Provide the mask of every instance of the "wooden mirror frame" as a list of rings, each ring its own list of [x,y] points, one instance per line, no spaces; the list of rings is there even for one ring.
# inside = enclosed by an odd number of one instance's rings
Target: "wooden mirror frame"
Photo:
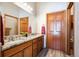
[[[4,24],[3,29],[4,31],[3,32],[5,37],[5,33],[6,21],[6,17],[10,17],[16,19],[17,21],[17,28],[16,26],[17,33],[14,35],[18,35],[18,17],[12,16],[13,15],[4,14]]]

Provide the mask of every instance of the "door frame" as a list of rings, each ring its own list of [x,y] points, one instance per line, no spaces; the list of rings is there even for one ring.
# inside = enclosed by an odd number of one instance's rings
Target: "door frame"
[[[71,13],[70,11],[71,11],[72,5],[74,9],[74,3],[72,2],[69,3],[68,7],[67,7],[67,27],[69,23],[70,17],[69,17]],[[67,52],[69,54],[69,40],[70,38],[69,38],[69,27],[67,28]],[[74,19],[74,14],[73,14],[73,19]],[[73,45],[74,45],[74,40],[73,40]],[[73,46],[73,51],[74,51],[74,46]],[[73,24],[73,27],[74,27],[74,24]],[[74,52],[73,52],[73,55],[74,55]],[[73,29],[74,30],[74,28]],[[73,39],[74,39],[74,38]]]

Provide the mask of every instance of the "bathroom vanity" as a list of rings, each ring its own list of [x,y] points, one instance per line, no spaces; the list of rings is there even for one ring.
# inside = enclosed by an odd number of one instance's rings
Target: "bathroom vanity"
[[[39,35],[34,35],[27,37],[22,37],[18,39],[20,40],[16,40],[13,42],[9,42],[5,43],[2,47],[2,56],[5,57],[34,57],[38,55],[39,53],[43,48],[43,39],[44,39],[42,34],[37,34]],[[23,40],[23,38],[24,38],[24,39]],[[14,44],[14,42],[15,42],[15,43]]]

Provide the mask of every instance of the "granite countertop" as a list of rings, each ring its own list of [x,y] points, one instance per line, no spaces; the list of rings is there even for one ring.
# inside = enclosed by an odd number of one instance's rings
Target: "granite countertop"
[[[28,41],[33,40],[33,39],[44,35],[40,34],[36,34],[38,35],[31,35],[27,37],[19,37],[14,41],[12,41],[4,43],[4,45],[2,47],[2,51],[3,51],[10,48],[18,45]]]

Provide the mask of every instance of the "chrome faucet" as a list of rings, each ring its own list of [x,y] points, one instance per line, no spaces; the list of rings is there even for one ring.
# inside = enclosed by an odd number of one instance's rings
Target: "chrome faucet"
[[[14,37],[12,36],[10,36],[9,39],[9,41],[14,41]]]

